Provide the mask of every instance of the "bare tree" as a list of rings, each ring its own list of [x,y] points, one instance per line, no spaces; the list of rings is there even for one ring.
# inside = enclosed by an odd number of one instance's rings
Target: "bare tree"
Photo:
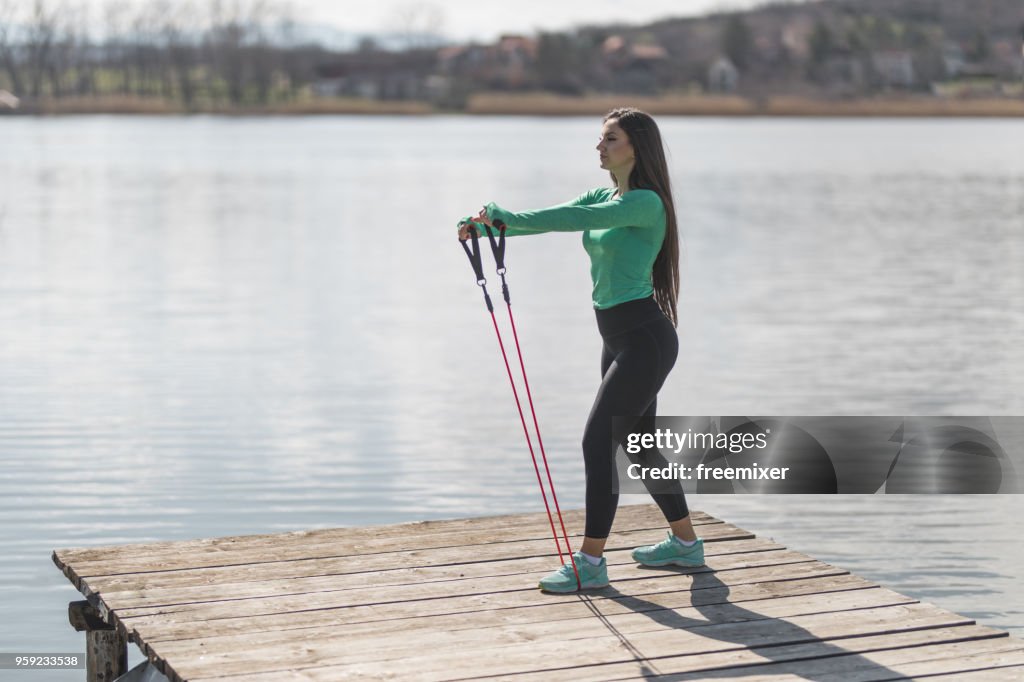
[[[166,3],[162,16],[162,21],[159,29],[162,46],[165,52],[169,68],[168,78],[172,80],[185,108],[191,110],[195,105],[197,94],[197,87],[191,75],[197,60],[196,41],[201,30],[198,9],[191,1],[176,3],[172,6],[165,0],[156,0],[162,4]]]
[[[741,15],[735,14],[730,16],[724,27],[720,38],[723,51],[738,69],[745,70],[751,61],[753,50],[753,34]]]
[[[438,5],[427,2],[411,2],[395,7],[388,22],[388,30],[395,34],[404,49],[410,50],[436,47],[444,42],[443,29],[445,21],[443,10]]]
[[[37,98],[41,96],[57,31],[58,12],[55,8],[51,8],[46,0],[35,0],[26,26],[25,37],[25,48],[26,68],[30,85],[29,89],[32,96]]]
[[[50,92],[53,97],[58,98],[64,95],[69,88],[76,95],[82,91],[81,77],[86,69],[85,64],[87,57],[88,40],[84,5],[69,5],[65,3],[54,13],[54,37],[52,50],[46,65],[46,71],[50,86]],[[69,80],[73,75],[77,78],[74,82]]]
[[[241,104],[244,98],[244,62],[243,47],[247,39],[248,28],[244,19],[244,8],[241,0],[214,0],[209,7],[211,21],[206,41],[212,67],[212,75],[216,78],[209,83],[211,89],[219,90],[220,83],[216,81],[222,81],[226,89],[229,102],[236,105]]]
[[[117,92],[126,95],[130,93],[132,88],[131,71],[127,62],[129,13],[130,7],[125,0],[108,0],[103,8],[104,22],[103,65],[108,72],[120,74]]]
[[[544,89],[568,94],[578,94],[582,88],[576,73],[579,60],[579,52],[572,37],[565,33],[549,33],[541,32],[538,38],[537,56],[534,68],[540,80],[540,84]]]
[[[18,17],[16,0],[0,0],[0,58],[10,80],[11,87],[16,95],[20,95],[24,93],[22,74],[19,63],[19,58],[16,52],[16,44],[17,37],[14,32],[16,21]]]
[[[163,21],[163,12],[168,8],[162,1],[156,0],[138,8],[131,23],[130,46],[131,63],[137,71],[136,86],[136,94],[141,96],[166,95],[167,84],[161,64],[164,58],[163,51],[159,45],[161,25]]]
[[[96,79],[96,51],[94,38],[91,34],[92,24],[90,10],[86,1],[82,0],[77,6],[73,7],[69,15],[69,20],[66,24],[71,30],[71,34],[74,38],[73,48],[67,56],[68,64],[67,68],[75,78],[69,83],[74,93],[78,95],[95,95],[97,86]]]
[[[279,22],[279,7],[269,0],[258,0],[250,6],[247,18],[251,39],[246,51],[248,56],[249,76],[254,87],[254,98],[260,105],[269,102],[274,81],[275,69],[278,62],[277,51],[271,43],[271,36],[274,25]]]

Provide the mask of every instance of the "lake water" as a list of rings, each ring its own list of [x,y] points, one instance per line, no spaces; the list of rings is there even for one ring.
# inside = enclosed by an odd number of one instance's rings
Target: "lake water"
[[[84,636],[67,625],[66,603],[80,597],[49,560],[54,548],[536,511],[540,500],[489,319],[455,235],[455,222],[492,200],[514,210],[556,204],[609,181],[597,164],[598,119],[329,117],[280,118],[0,118],[0,582],[9,614],[0,625],[0,651],[84,652]],[[748,120],[661,118],[667,143],[684,245],[679,361],[658,399],[662,415],[1022,415],[1024,405],[1024,122],[1000,120]],[[1022,496],[701,496],[689,500],[697,508],[924,600],[1024,636],[1024,553],[1019,544]],[[576,234],[554,234],[509,240],[509,278],[534,396],[563,507],[583,506],[582,428],[599,380],[600,343],[590,305],[589,266]],[[82,671],[26,674],[25,679],[78,680]]]

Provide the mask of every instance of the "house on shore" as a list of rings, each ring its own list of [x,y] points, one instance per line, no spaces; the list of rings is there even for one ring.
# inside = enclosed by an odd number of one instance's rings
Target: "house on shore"
[[[619,35],[612,35],[605,39],[601,46],[601,54],[604,70],[608,77],[610,87],[616,91],[643,94],[653,93],[657,91],[661,82],[667,77],[667,73],[672,67],[668,53],[662,45],[655,43],[635,43]]]
[[[0,112],[17,110],[20,104],[20,99],[12,93],[4,89],[0,89]]]
[[[357,97],[384,100],[412,100],[425,98],[429,92],[428,79],[435,69],[436,55],[434,50],[424,49],[402,52],[392,52],[380,50],[367,50],[343,54],[330,62],[318,65],[315,70],[316,77],[312,87],[314,94],[321,97]]]
[[[725,56],[721,56],[712,62],[707,71],[707,87],[709,92],[716,93],[733,93],[737,91],[739,84],[739,71],[730,59]]]

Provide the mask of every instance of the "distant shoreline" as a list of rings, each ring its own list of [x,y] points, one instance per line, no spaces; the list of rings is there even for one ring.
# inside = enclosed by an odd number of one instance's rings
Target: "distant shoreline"
[[[612,95],[569,97],[545,93],[486,93],[470,96],[462,109],[443,109],[428,102],[327,98],[258,107],[203,107],[189,110],[166,100],[129,97],[74,98],[44,100],[1,113],[13,116],[112,115],[198,115],[255,116],[364,115],[404,115],[411,116],[452,115],[581,116],[600,115],[617,106],[632,105],[658,115],[743,117],[996,117],[1013,118],[1024,117],[1024,99],[997,98],[957,99],[918,95],[906,95],[856,99],[829,99],[800,96],[775,96],[756,99],[738,96],[704,96],[676,95],[652,97],[648,96]]]

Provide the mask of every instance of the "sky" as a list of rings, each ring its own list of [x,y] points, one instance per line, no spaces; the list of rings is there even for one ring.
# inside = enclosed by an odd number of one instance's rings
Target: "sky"
[[[218,0],[226,7],[245,7],[265,1],[272,6],[286,6],[294,20],[306,30],[328,28],[321,37],[351,41],[362,35],[385,35],[403,31],[401,16],[415,16],[415,27],[431,24],[430,16],[436,18],[436,32],[449,42],[491,42],[503,33],[534,34],[538,31],[564,30],[583,24],[599,25],[618,22],[642,24],[665,18],[699,15],[715,11],[741,10],[764,3],[768,0],[578,0]],[[49,5],[67,5],[83,9],[101,34],[104,8],[113,3],[136,7],[162,1],[170,6],[200,6],[214,0],[46,0]],[[23,9],[30,7],[26,0]]]
[[[619,0],[374,0],[365,3],[331,0],[295,0],[296,14],[304,21],[329,23],[345,31],[376,33],[387,32],[398,14],[416,6],[431,6],[440,10],[442,32],[447,38],[459,42],[475,39],[482,42],[490,41],[504,33],[521,33],[532,34],[539,30],[549,31],[568,28],[582,23],[599,24],[621,21],[640,24],[668,17],[702,14],[718,10],[741,9],[764,3],[764,0],[638,0],[631,2]]]

